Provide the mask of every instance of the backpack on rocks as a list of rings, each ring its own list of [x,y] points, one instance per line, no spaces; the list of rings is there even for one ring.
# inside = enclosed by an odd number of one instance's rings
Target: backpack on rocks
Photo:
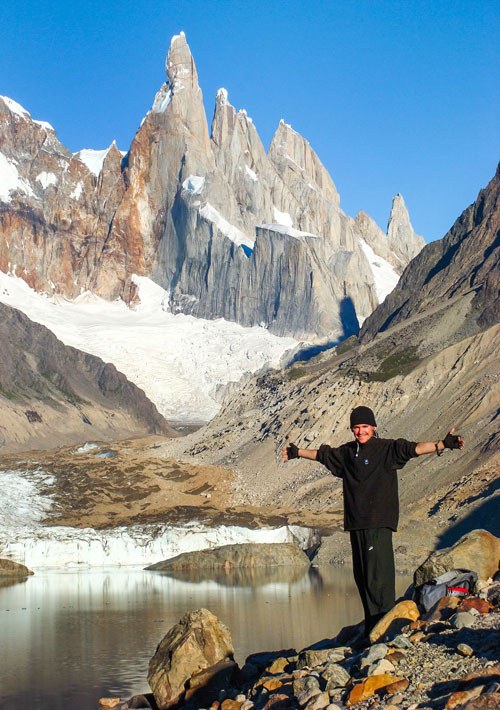
[[[464,597],[472,593],[475,587],[478,577],[477,573],[470,570],[456,569],[445,573],[416,588],[414,594],[414,600],[428,611],[444,596],[451,596]]]

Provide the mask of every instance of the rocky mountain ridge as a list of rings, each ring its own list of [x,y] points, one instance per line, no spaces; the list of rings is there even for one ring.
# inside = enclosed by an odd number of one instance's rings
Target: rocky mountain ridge
[[[0,363],[0,446],[3,453],[79,442],[90,439],[107,440],[143,434],[174,435],[175,433],[140,389],[130,382],[111,363],[106,363],[94,356],[64,345],[47,328],[31,321],[21,312],[0,303],[0,336],[2,343],[2,357]]]
[[[130,303],[136,296],[132,275],[148,275],[170,293],[170,310],[207,318],[223,317],[245,325],[265,324],[273,333],[315,339],[335,339],[354,332],[393,285],[409,259],[423,247],[423,239],[414,234],[402,196],[395,197],[386,235],[365,214],[352,219],[340,210],[338,190],[308,142],[281,120],[267,153],[247,112],[233,109],[223,88],[218,92],[210,134],[196,68],[184,35],[173,37],[166,61],[167,82],[160,88],[124,159],[115,144],[103,155],[102,169],[88,168],[88,155],[68,153],[49,125],[34,121],[24,109],[10,99],[0,99],[0,166],[5,176],[0,187],[0,268],[6,272],[14,271],[39,291],[60,293],[72,299],[86,289],[111,300],[119,296]],[[387,261],[392,265],[392,282],[377,290],[378,269]],[[368,257],[364,242],[374,251]]]

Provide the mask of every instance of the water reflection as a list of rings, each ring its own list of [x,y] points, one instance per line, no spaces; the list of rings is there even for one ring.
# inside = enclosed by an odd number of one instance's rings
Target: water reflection
[[[251,652],[294,647],[298,649],[335,634],[342,625],[358,622],[362,613],[350,570],[328,568],[320,571],[272,570],[265,576],[261,570],[244,575],[239,570],[209,579],[196,576],[120,569],[104,571],[41,571],[25,583],[0,589],[0,709],[17,710],[22,707],[57,710],[86,710],[97,705],[98,698],[106,694],[126,698],[133,694],[149,691],[146,679],[148,663],[163,635],[186,612],[201,607],[209,608],[230,628],[236,652],[236,660],[241,664]]]

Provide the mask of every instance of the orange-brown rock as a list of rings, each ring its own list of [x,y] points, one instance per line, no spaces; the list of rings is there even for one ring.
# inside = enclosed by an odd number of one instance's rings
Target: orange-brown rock
[[[273,674],[283,673],[285,669],[289,664],[288,658],[281,657],[274,660],[272,664],[266,668],[266,672]]]
[[[486,600],[479,597],[467,597],[461,601],[459,606],[457,610],[460,612],[465,612],[474,609],[482,614],[487,614],[496,608]]]
[[[453,710],[451,709],[464,705],[468,701],[478,696],[482,693],[484,686],[480,685],[474,687],[467,690],[452,692],[445,705],[446,710]]]
[[[469,674],[460,680],[460,687],[466,687],[472,684],[476,684],[480,679],[484,685],[494,682],[500,682],[500,663],[497,664]]]
[[[99,699],[99,704],[103,707],[108,708],[112,708],[119,704],[120,702],[120,698],[103,697]]]
[[[242,703],[242,702],[230,699],[226,699],[222,702],[221,706],[221,710],[240,710]]]
[[[485,693],[468,701],[461,710],[500,710],[500,693]]]
[[[369,634],[370,642],[374,643],[387,633],[399,632],[403,626],[409,622],[417,620],[420,616],[417,606],[412,600],[405,600],[396,604],[376,625]]]
[[[450,597],[446,596],[441,598],[431,609],[422,616],[422,620],[429,622],[441,621],[450,618],[455,612],[460,602],[460,598],[456,597]]]
[[[409,684],[409,680],[405,678],[396,681],[382,688],[378,691],[379,694],[384,695],[394,694],[403,692],[407,689]]]
[[[349,697],[346,704],[350,706],[367,699],[373,696],[378,691],[399,681],[405,680],[406,679],[388,674],[383,674],[384,675],[371,676],[362,682],[355,685],[349,693]]]
[[[388,653],[386,657],[387,660],[394,664],[398,664],[398,663],[406,658],[406,656],[402,651],[398,650],[393,650]]]
[[[262,686],[271,692],[276,690],[282,687],[283,684],[279,679],[275,678],[269,678],[262,683]]]

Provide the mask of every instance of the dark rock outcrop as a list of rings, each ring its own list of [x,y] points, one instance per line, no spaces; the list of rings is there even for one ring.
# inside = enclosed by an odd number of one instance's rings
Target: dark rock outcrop
[[[21,578],[22,579],[34,574],[34,572],[24,565],[16,562],[12,560],[4,558],[0,558],[0,578],[9,578],[7,579]]]
[[[149,566],[145,569],[158,571],[181,570],[214,570],[221,569],[229,571],[235,568],[247,568],[292,566],[307,567],[310,563],[306,554],[297,546],[291,543],[270,543],[266,544],[248,543],[235,544],[181,554],[177,556]]]

